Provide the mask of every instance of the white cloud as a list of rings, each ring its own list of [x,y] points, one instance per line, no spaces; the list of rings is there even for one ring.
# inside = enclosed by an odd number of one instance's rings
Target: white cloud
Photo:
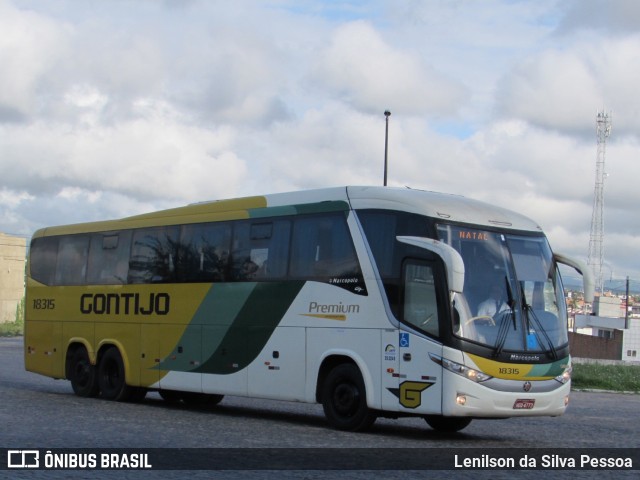
[[[637,32],[640,27],[640,4],[635,0],[573,0],[562,6],[566,8],[566,14],[561,23],[559,30],[564,33],[571,32],[576,30],[603,31],[618,35],[631,32]]]
[[[640,34],[619,38],[604,38],[597,36],[586,37],[580,36],[576,42],[569,42],[569,48],[548,48],[536,55],[524,59],[511,71],[507,72],[501,83],[502,96],[498,100],[499,111],[505,116],[521,118],[540,126],[565,132],[577,131],[584,132],[592,130],[591,119],[600,108],[615,112],[621,131],[637,133],[640,123],[639,106],[634,102],[629,102],[640,80]]]
[[[637,185],[640,115],[635,97],[640,78],[640,40],[637,2],[572,1],[402,2],[228,2],[223,5],[205,1],[179,2],[16,2],[0,0],[0,58],[3,68],[0,85],[0,230],[29,234],[42,225],[111,218],[202,200],[352,183],[382,184],[385,109],[391,110],[389,134],[389,183],[455,193],[515,208],[538,221],[558,248],[583,258],[587,252],[596,158],[595,115],[600,107],[612,111],[613,131],[608,145],[605,192],[605,256],[612,269],[640,273],[640,262],[631,251],[639,239],[640,219],[633,210],[640,200]]]
[[[592,71],[586,63],[573,52],[561,52],[549,49],[540,56],[524,61],[505,82],[501,108],[504,115],[528,120],[532,123],[550,128],[565,130],[569,129],[580,130],[586,126],[586,120],[593,116],[596,107],[604,103]]]
[[[0,57],[3,73],[0,77],[0,120],[21,120],[26,116],[32,115],[38,106],[36,91],[40,88],[43,76],[61,56],[67,54],[69,37],[67,27],[64,23],[54,21],[33,11],[20,11],[7,2],[0,0]]]
[[[179,122],[171,109],[161,105],[147,105],[145,114],[138,118],[109,127],[95,127],[90,124],[72,129],[68,124],[35,123],[27,127],[4,127],[8,138],[4,141],[6,150],[12,157],[26,159],[18,168],[13,168],[7,180],[17,183],[34,194],[47,190],[57,193],[66,187],[88,189],[106,189],[140,199],[163,198],[191,201],[223,195],[232,195],[246,173],[245,163],[233,152],[233,129],[221,127],[215,131]]]
[[[341,98],[358,109],[367,112],[375,112],[387,108],[409,114],[428,111],[434,114],[453,114],[460,106],[465,94],[464,88],[453,79],[444,76],[415,54],[395,49],[388,45],[377,31],[368,22],[358,21],[339,26],[333,35],[326,49],[320,53],[317,63],[313,71],[315,81],[330,88]]]

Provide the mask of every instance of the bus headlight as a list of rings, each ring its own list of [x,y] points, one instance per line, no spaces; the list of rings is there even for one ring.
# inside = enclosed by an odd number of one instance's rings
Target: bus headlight
[[[562,374],[556,377],[555,376],[555,380],[563,384],[566,384],[571,378],[572,368],[571,366],[567,366]]]
[[[488,380],[492,377],[482,372],[444,358],[431,354],[430,356],[432,360],[441,365],[446,369],[452,372],[462,376],[477,383],[479,383]]]

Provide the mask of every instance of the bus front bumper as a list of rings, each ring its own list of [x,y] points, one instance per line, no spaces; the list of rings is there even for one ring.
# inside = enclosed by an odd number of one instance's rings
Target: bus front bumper
[[[558,416],[563,414],[567,408],[570,391],[570,382],[563,384],[552,379],[558,386],[549,391],[549,381],[544,382],[545,388],[541,388],[543,382],[514,380],[502,381],[505,390],[498,390],[470,380],[445,370],[443,374],[443,387],[442,412],[444,416],[455,416],[483,418],[503,418],[533,416]]]

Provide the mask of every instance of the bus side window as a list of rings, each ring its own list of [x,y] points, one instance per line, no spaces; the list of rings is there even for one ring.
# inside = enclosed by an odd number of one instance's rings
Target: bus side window
[[[33,279],[45,285],[53,285],[55,277],[57,253],[59,237],[41,237],[33,240],[31,244],[29,263],[30,274]]]
[[[89,240],[89,235],[74,235],[60,238],[59,242],[56,268],[55,281],[55,285],[82,285],[85,281],[86,275]]]
[[[175,281],[175,264],[177,256],[178,244],[177,238],[178,227],[157,227],[138,230],[134,231],[129,264],[128,283],[138,284],[143,283],[169,283]]]
[[[328,215],[296,219],[293,230],[290,276],[294,278],[312,278],[325,279],[333,277],[340,277],[357,276],[361,274],[358,261],[344,216],[340,215]]]
[[[227,223],[212,223],[185,225],[182,228],[182,232],[178,255],[178,260],[176,265],[178,282],[221,282],[226,280],[228,268],[231,239],[231,225]]]
[[[397,211],[359,210],[358,215],[376,264],[380,277],[382,281],[390,308],[396,318],[402,317],[400,311],[402,307],[400,293],[402,259],[408,256],[424,256],[424,251],[397,241],[396,237],[400,235],[435,238],[425,218],[418,215]]]
[[[237,223],[234,228],[232,252],[232,260],[231,279],[235,281],[274,280],[284,278],[287,272],[291,222],[286,220],[263,221]]]
[[[87,284],[126,284],[129,265],[129,257],[131,242],[131,230],[126,231],[110,233],[95,233],[91,237],[88,263],[87,280]]]
[[[433,336],[439,336],[439,323],[436,290],[433,271],[431,267],[423,262],[410,260],[405,263],[404,270],[404,290],[403,313],[403,321],[408,324]]]

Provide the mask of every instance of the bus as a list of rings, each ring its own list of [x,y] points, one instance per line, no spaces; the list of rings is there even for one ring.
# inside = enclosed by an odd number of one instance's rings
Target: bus
[[[348,186],[207,202],[115,220],[42,228],[32,236],[28,261],[24,356],[27,371],[70,382],[75,395],[121,401],[141,400],[151,390],[169,402],[215,406],[225,395],[320,403],[330,427],[357,432],[367,428],[378,418],[421,417],[435,430],[450,432],[464,429],[473,419],[563,415],[568,403],[571,374],[566,303],[558,264],[567,264],[583,275],[586,300],[593,298],[593,278],[584,262],[553,252],[540,226],[525,216],[465,197],[406,188]]]

